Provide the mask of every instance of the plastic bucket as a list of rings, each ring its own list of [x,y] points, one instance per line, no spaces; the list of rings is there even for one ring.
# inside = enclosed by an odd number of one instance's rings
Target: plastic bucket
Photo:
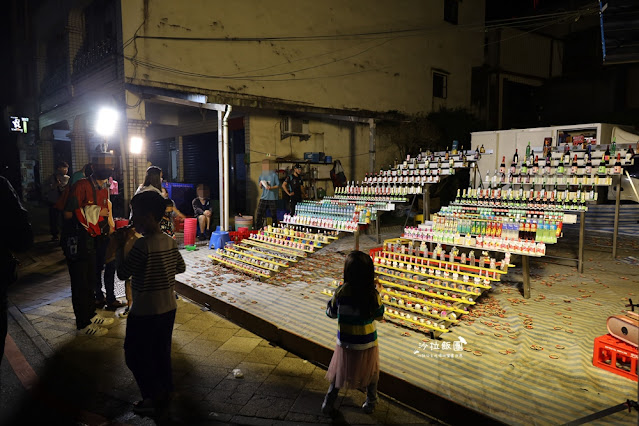
[[[195,244],[198,223],[196,218],[184,218],[184,245],[191,245]]]
[[[238,231],[240,227],[248,228],[248,230],[252,230],[253,217],[251,216],[235,216],[235,230]]]

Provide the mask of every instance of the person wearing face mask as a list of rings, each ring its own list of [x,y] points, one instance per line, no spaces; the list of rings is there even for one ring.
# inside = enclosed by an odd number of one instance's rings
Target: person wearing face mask
[[[105,335],[109,331],[101,326],[113,324],[113,318],[105,318],[96,314],[94,293],[97,273],[96,260],[97,256],[96,251],[99,247],[103,235],[108,235],[111,229],[109,222],[109,200],[108,179],[111,174],[112,170],[104,167],[95,166],[92,176],[78,180],[71,188],[64,212],[63,236],[61,243],[67,262],[71,283],[72,303],[76,319],[76,325],[79,334],[99,336]]]
[[[203,184],[199,184],[196,189],[197,197],[191,201],[194,214],[198,221],[199,233],[199,240],[205,240],[210,238],[210,226],[212,215],[212,208],[208,188]]]

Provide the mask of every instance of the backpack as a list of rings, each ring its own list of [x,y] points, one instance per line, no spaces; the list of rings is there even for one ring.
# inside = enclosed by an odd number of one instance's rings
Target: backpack
[[[347,180],[342,166],[340,160],[335,160],[333,167],[330,171],[330,177],[332,181],[334,188],[346,186]]]

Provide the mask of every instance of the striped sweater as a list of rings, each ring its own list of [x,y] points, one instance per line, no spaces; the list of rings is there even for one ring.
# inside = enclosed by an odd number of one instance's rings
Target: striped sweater
[[[345,284],[338,289],[333,297],[328,303],[326,313],[329,318],[338,318],[338,325],[337,344],[347,349],[360,350],[368,349],[377,345],[377,334],[375,320],[380,320],[383,318],[384,308],[379,293],[376,292],[377,306],[370,317],[362,318],[358,309],[355,304],[356,296],[352,294],[352,289],[349,285]]]
[[[178,250],[176,241],[163,233],[157,233],[145,236],[135,241],[133,247],[126,257],[122,259],[123,255],[121,249],[118,253],[118,277],[123,280],[132,277],[132,298],[131,315],[139,316],[163,314],[177,308],[174,290],[175,280],[175,274],[184,272],[186,268],[184,260]]]

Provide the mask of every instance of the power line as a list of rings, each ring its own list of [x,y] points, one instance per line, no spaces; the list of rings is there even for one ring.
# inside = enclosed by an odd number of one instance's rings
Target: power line
[[[288,76],[322,67],[353,58],[399,38],[419,36],[418,32],[427,30],[429,28],[394,30],[373,32],[345,34],[338,37],[364,37],[377,36],[366,40],[382,40],[381,42],[351,55],[314,65],[276,73],[248,75],[239,75],[273,68],[306,59],[312,59],[347,50],[347,48],[299,59],[254,70],[241,71],[231,74],[219,75],[200,73],[183,70],[147,60],[137,59],[137,47],[135,42],[137,38],[185,41],[258,41],[329,40],[335,35],[301,36],[254,38],[192,38],[170,37],[138,36],[141,25],[132,38],[128,40],[125,47],[133,43],[135,48],[133,56],[121,55],[136,67],[141,66],[152,69],[198,78],[218,79],[261,82],[296,81],[343,77],[368,72],[380,71],[388,67],[330,75],[306,77],[276,78],[271,77]],[[583,9],[572,11],[562,12],[519,18],[513,18],[491,21],[495,25],[489,26],[489,30],[505,27],[511,27],[516,23],[522,26],[538,25],[528,31],[508,38],[484,44],[486,45],[508,41],[557,23],[580,16],[583,12],[596,13],[596,10]],[[480,25],[485,31],[487,27],[483,24],[470,24],[461,29],[465,29]],[[397,33],[395,37],[391,38],[378,36]]]
[[[265,77],[274,77],[293,74],[329,65],[356,57],[389,42],[394,39],[388,39],[360,51],[351,55],[314,65],[284,72],[268,74],[241,76],[227,75],[211,75],[192,72],[169,67],[159,64],[154,64],[151,62],[138,60],[134,57],[123,56],[133,63],[142,65],[152,69],[159,69],[184,75],[206,78],[221,79],[229,79],[255,81],[279,81],[279,79],[271,80],[266,80]]]
[[[358,32],[343,34],[306,35],[234,37],[184,37],[166,36],[134,35],[133,38],[139,38],[153,40],[176,41],[199,41],[222,42],[254,42],[277,41],[318,41],[373,37],[387,37],[393,35],[399,36],[414,33],[419,33],[436,31],[483,30],[517,26],[546,20],[551,21],[566,17],[584,13],[589,14],[598,13],[594,8],[587,7],[570,11],[558,12],[515,18],[511,18],[451,26],[447,25],[436,27],[422,27],[380,31]]]

